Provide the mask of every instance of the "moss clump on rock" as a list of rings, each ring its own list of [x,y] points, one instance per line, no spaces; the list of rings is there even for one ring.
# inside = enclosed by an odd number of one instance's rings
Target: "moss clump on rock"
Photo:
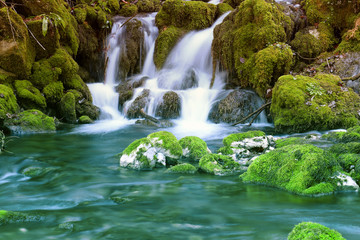
[[[198,161],[205,155],[211,153],[211,152],[208,148],[206,142],[199,138],[200,137],[192,136],[188,136],[179,140],[179,142],[182,148],[182,154],[183,156],[191,161]]]
[[[169,119],[178,118],[180,115],[181,106],[181,102],[180,98],[177,93],[173,91],[169,91],[164,94],[162,98],[162,102],[157,106],[156,110],[155,115],[162,118],[163,119]]]
[[[240,176],[244,182],[249,182],[263,184],[287,190],[294,193],[301,194],[310,195],[331,193],[336,190],[336,182],[333,177],[336,173],[338,166],[336,160],[324,154],[324,150],[309,144],[303,145],[290,145],[271,151],[256,158],[245,173]]]
[[[339,232],[335,230],[326,227],[318,223],[308,222],[302,222],[295,226],[288,236],[288,240],[320,240],[324,239],[341,240],[345,240]]]
[[[200,1],[193,1],[171,0],[167,0],[163,5],[161,9],[156,16],[156,24],[161,31],[165,27],[173,26],[184,29],[189,30],[198,30],[206,28],[211,26],[215,20],[216,6],[212,4],[208,4],[204,2]]]
[[[84,115],[82,116],[78,119],[78,123],[83,124],[88,124],[93,123],[93,120],[89,117]]]
[[[324,130],[338,128],[347,128],[359,124],[360,97],[350,89],[343,87],[340,78],[334,75],[319,74],[312,78],[304,76],[294,76],[288,75],[280,77],[274,87],[272,96],[271,113],[274,120],[275,129],[280,132],[302,132],[310,130]]]
[[[8,113],[12,114],[17,112],[19,110],[19,106],[18,106],[16,97],[12,89],[4,85],[0,84],[0,119],[5,119],[7,113]]]
[[[75,123],[76,121],[76,116],[75,101],[75,97],[73,93],[71,92],[67,92],[63,97],[60,102],[60,116],[62,116],[64,121],[70,123]]]
[[[154,62],[157,68],[159,69],[163,66],[165,62],[167,57],[179,39],[185,32],[185,31],[179,28],[172,26],[171,26],[160,32],[158,37],[157,38],[155,43]]]
[[[214,40],[212,44],[212,54],[214,63],[219,62],[229,73],[232,80],[231,84],[249,86],[247,74],[244,74],[249,64],[244,64],[253,54],[263,49],[270,44],[287,41],[286,29],[291,25],[291,19],[282,12],[280,5],[272,1],[258,0],[245,0],[233,11],[228,15],[222,23],[215,27],[214,32]],[[267,58],[272,61],[271,57]],[[262,64],[269,65],[263,62]]]
[[[217,6],[216,12],[216,16],[218,17],[229,11],[232,11],[234,8],[227,3],[219,3]]]
[[[296,145],[309,143],[309,140],[306,139],[302,137],[291,137],[289,138],[285,138],[279,139],[275,141],[276,147],[276,148],[280,148],[285,146],[292,145],[296,144]]]
[[[46,115],[40,111],[35,109],[30,109],[32,110],[27,110],[15,115],[14,117],[5,121],[5,125],[7,126],[14,132],[24,133],[29,132],[42,132],[55,131],[56,129],[55,125],[54,118],[50,117]]]
[[[346,32],[343,36],[341,42],[336,50],[336,52],[344,53],[345,52],[359,52],[360,50],[360,28],[359,30],[360,24],[360,18],[357,18],[355,21],[354,27]]]
[[[17,98],[21,106],[25,109],[39,109],[43,110],[47,107],[45,97],[41,94],[39,90],[32,85],[32,83],[26,80],[18,80],[14,83],[17,94]]]
[[[165,172],[170,173],[187,174],[193,174],[197,172],[197,168],[194,166],[188,163],[184,163],[171,167]]]
[[[120,15],[126,17],[130,17],[136,14],[137,14],[138,10],[138,9],[137,5],[133,4],[120,4],[119,16]]]
[[[136,4],[137,7],[139,12],[157,12],[159,11],[161,7],[161,3],[160,0],[141,0],[143,1],[138,1]]]
[[[49,83],[57,81],[62,71],[61,68],[53,66],[45,59],[33,63],[32,74],[30,77],[30,80],[34,85],[40,89],[45,87]]]
[[[234,142],[238,142],[243,140],[247,138],[261,137],[265,137],[266,135],[264,132],[260,131],[247,131],[249,132],[231,134],[223,139],[223,142],[224,146],[232,146],[230,145]]]
[[[356,126],[352,128],[349,128],[346,132],[344,131],[339,131],[331,132],[322,136],[323,139],[329,140],[335,142],[341,143],[356,142],[360,142],[360,126]]]
[[[145,138],[139,139],[130,144],[122,153],[120,160],[120,166],[125,167],[131,168],[139,170],[145,170],[152,169],[157,167],[161,167],[175,165],[182,154],[182,150],[180,145],[175,136],[169,132],[163,131],[159,131],[161,132],[156,132],[149,135]]]
[[[13,9],[9,7],[5,7],[1,6],[0,11],[0,68],[8,72],[15,74],[18,78],[23,79],[27,79],[31,72],[31,67],[34,61],[35,57],[35,52],[34,48],[31,43],[28,31],[20,15],[16,13]]]
[[[200,159],[199,164],[200,169],[205,172],[208,173],[221,176],[228,175],[233,175],[238,174],[241,170],[242,172],[241,165],[232,159],[231,157],[218,154],[207,154]]]
[[[45,96],[47,103],[51,105],[54,105],[59,102],[64,95],[64,88],[62,82],[54,82],[50,83],[44,87],[43,92]]]

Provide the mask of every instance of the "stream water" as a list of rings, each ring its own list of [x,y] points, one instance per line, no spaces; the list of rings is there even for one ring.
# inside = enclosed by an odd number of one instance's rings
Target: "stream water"
[[[286,239],[287,235],[296,224],[303,221],[314,221],[341,232],[346,239],[360,239],[360,208],[360,198],[358,193],[344,193],[314,198],[294,195],[283,191],[263,186],[243,184],[237,176],[227,177],[220,177],[203,174],[187,175],[167,175],[164,168],[151,171],[136,171],[119,168],[119,159],[117,155],[134,140],[158,130],[136,125],[130,125],[119,130],[108,133],[96,134],[78,134],[76,128],[52,134],[23,135],[7,144],[7,150],[13,152],[0,154],[0,203],[1,209],[21,212],[41,217],[39,222],[17,223],[0,226],[0,239],[193,239],[250,239],[255,240]],[[31,178],[21,174],[26,167],[41,167],[46,171],[39,176]],[[222,145],[221,140],[224,136],[220,135],[206,139],[210,149],[214,151]],[[229,128],[228,132],[239,132],[239,128]]]

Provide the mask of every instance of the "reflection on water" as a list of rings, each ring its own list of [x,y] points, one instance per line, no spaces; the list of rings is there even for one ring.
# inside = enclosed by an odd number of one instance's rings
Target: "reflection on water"
[[[357,216],[360,212],[360,199],[358,193],[345,193],[315,198],[304,197],[290,194],[286,192],[264,186],[243,184],[237,176],[229,177],[218,177],[201,174],[183,176],[166,174],[162,168],[151,171],[136,171],[119,168],[119,159],[116,155],[135,139],[143,137],[156,130],[137,126],[129,126],[110,133],[88,134],[78,134],[76,130],[55,134],[25,135],[8,144],[8,150],[15,154],[0,154],[0,203],[1,209],[23,212],[40,216],[42,221],[34,223],[22,223],[0,226],[0,239],[104,239],[285,239],[293,226],[302,221],[314,221],[339,231],[348,239],[360,239],[360,220]],[[29,167],[39,167],[45,171],[32,178],[24,176],[21,171]],[[211,137],[208,142],[210,149],[217,149],[221,144],[222,134]]]

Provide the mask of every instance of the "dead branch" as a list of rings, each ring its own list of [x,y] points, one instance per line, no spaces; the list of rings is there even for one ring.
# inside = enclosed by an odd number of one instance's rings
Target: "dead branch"
[[[255,119],[267,106],[271,105],[271,101],[267,103],[266,103],[259,108],[253,112],[249,114],[249,115],[237,122],[231,125],[232,126],[236,126],[236,125],[241,123],[247,120],[253,116],[255,115],[254,120],[253,118],[249,125],[251,125]]]
[[[155,123],[159,123],[161,122],[157,119],[151,116],[146,114],[143,108],[142,110],[141,108],[140,113],[144,118],[149,120]]]
[[[343,78],[340,80],[345,81],[355,80],[359,78],[360,78],[360,73],[352,77],[349,77]]]

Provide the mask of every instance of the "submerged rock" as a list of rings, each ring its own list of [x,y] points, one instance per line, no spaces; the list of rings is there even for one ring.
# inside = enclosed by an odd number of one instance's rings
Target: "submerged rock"
[[[165,172],[170,173],[188,174],[193,174],[197,172],[197,168],[194,166],[188,163],[184,163],[182,164],[176,165],[170,168]]]
[[[274,149],[274,140],[272,136],[266,136],[265,132],[259,131],[248,131],[248,132],[232,134],[223,139],[224,146],[218,150],[218,153],[229,156],[234,160],[244,166],[250,165],[251,161],[260,155],[266,152]]]
[[[182,148],[182,157],[186,159],[193,162],[198,162],[201,158],[207,154],[211,153],[211,152],[208,148],[206,142],[199,138],[200,137],[192,136],[188,136],[179,140],[179,142]]]
[[[8,211],[4,210],[0,210],[0,226],[2,225],[14,223],[31,222],[36,222],[41,220],[41,217],[39,216],[34,216],[19,212]]]
[[[180,145],[178,141],[174,135],[169,132],[162,131],[156,132],[149,135],[145,138],[139,139],[130,144],[122,153],[120,160],[120,166],[140,170],[147,170],[152,169],[158,167],[163,167],[173,165],[175,165],[182,154],[182,150]]]
[[[218,154],[207,154],[200,159],[199,164],[200,169],[205,172],[208,173],[215,175],[223,176],[230,175],[235,175],[239,173],[244,171],[240,164],[233,160],[231,157]]]
[[[360,97],[350,89],[346,88],[341,81],[339,77],[334,75],[319,74],[312,78],[300,75],[294,76],[288,75],[280,77],[273,90],[271,109],[271,114],[274,120],[275,129],[280,132],[303,132],[311,130],[325,130],[337,128],[347,128],[359,124],[360,114]]]
[[[290,240],[302,240],[306,239],[319,240],[324,239],[341,240],[345,240],[339,232],[335,230],[326,227],[318,223],[308,222],[302,222],[295,226],[290,233],[287,239]]]
[[[244,182],[250,182],[263,184],[287,190],[294,193],[308,195],[328,194],[339,190],[343,190],[343,186],[347,186],[347,182],[351,183],[350,178],[346,177],[338,172],[339,166],[335,158],[328,154],[325,154],[324,150],[308,144],[302,145],[290,145],[271,151],[256,158],[245,173],[240,176]],[[354,185],[351,190],[357,189]]]
[[[177,118],[180,116],[181,104],[181,100],[178,95],[178,94],[172,91],[168,91],[170,92],[167,92],[163,95],[161,103],[157,106],[155,114],[155,116],[160,117],[164,119],[172,119]]]
[[[78,123],[83,124],[88,124],[93,123],[93,120],[89,117],[85,115],[81,116],[78,120]]]
[[[163,128],[172,127],[174,125],[171,121],[167,120],[159,120],[159,122],[155,122],[147,119],[140,119],[135,121],[136,124],[140,124],[146,126],[159,127]]]

